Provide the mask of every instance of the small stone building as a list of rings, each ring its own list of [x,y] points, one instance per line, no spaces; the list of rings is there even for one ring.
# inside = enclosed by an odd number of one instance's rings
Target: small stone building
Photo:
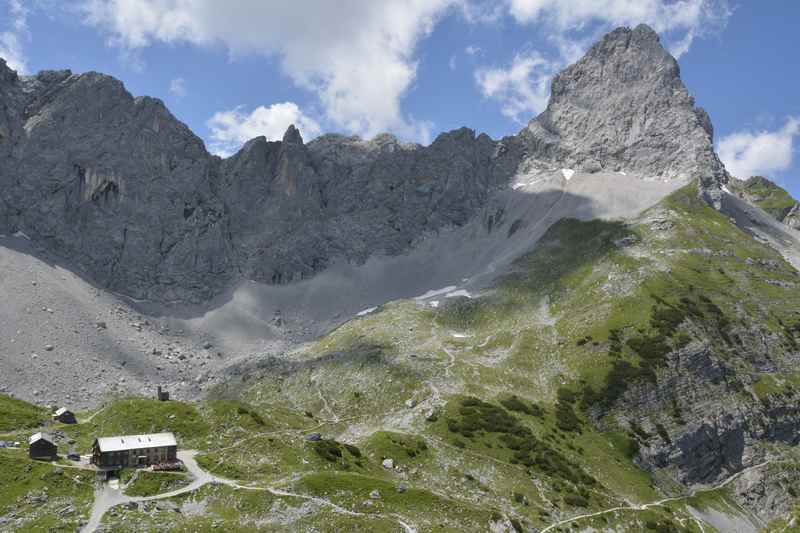
[[[53,415],[53,419],[66,424],[76,424],[77,422],[76,418],[74,413],[65,407],[60,407]]]
[[[29,439],[29,455],[32,459],[49,460],[57,460],[57,447],[51,435],[42,432],[32,435]]]
[[[100,468],[113,469],[175,462],[177,458],[177,446],[175,436],[171,433],[160,433],[155,434],[103,437],[94,440],[91,462]]]

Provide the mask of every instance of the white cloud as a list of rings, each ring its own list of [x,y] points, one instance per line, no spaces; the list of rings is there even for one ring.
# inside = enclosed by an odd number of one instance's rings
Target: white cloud
[[[520,23],[542,22],[558,33],[580,30],[593,23],[597,23],[606,27],[625,25],[632,26],[642,23],[650,24],[657,32],[670,34],[668,45],[672,54],[678,57],[687,52],[696,37],[717,32],[725,26],[732,12],[726,0],[678,0],[674,1],[656,0],[508,0],[510,14]]]
[[[760,131],[756,132],[748,131],[737,132],[722,138],[718,144],[718,154],[729,172],[738,178],[745,179],[755,175],[767,175],[787,169],[791,166],[793,157],[793,139],[800,134],[800,120],[796,117],[789,117],[783,127],[775,131]]]
[[[138,50],[156,42],[175,43],[184,42],[202,46],[223,46],[234,56],[251,53],[277,57],[283,70],[297,86],[313,91],[319,97],[329,121],[339,128],[369,136],[387,130],[415,139],[426,128],[403,114],[400,101],[414,83],[417,70],[415,52],[418,42],[429,34],[439,17],[460,0],[352,0],[345,2],[332,2],[328,0],[298,0],[293,2],[254,0],[241,0],[233,4],[210,0],[85,0],[83,4],[87,22],[108,32],[110,43],[127,50]]]
[[[482,50],[480,47],[474,45],[470,45],[465,48],[465,53],[468,55],[473,56],[481,54]]]
[[[171,94],[178,98],[183,98],[187,93],[184,79],[180,77],[170,80],[169,90],[170,94]]]
[[[457,63],[456,56],[454,55],[452,56],[451,56],[448,63],[450,70],[454,70],[453,71],[457,69]]]
[[[518,122],[523,122],[542,111],[546,106],[548,101],[550,81],[557,70],[557,65],[543,58],[539,53],[534,51],[529,53],[516,55],[510,65],[504,68],[486,68],[478,69],[475,74],[476,82],[484,97],[496,100],[502,103],[501,111],[504,115]]]
[[[30,39],[27,23],[28,9],[22,4],[21,0],[9,0],[8,5],[8,14],[10,22],[10,28],[0,33],[0,57],[5,59],[9,67],[21,74],[26,74],[28,71],[26,58],[23,49],[23,41]]]
[[[241,107],[216,113],[207,121],[207,125],[211,131],[211,142],[209,147],[212,152],[218,155],[225,156],[231,155],[245,142],[255,137],[263,135],[270,141],[281,140],[288,127],[293,124],[297,127],[306,142],[322,133],[320,125],[313,119],[305,115],[295,103],[288,102],[274,104],[268,107],[260,106],[248,114],[244,112]]]

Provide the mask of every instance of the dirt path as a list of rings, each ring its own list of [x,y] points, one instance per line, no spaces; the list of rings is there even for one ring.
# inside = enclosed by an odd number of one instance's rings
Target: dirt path
[[[96,411],[84,420],[80,421],[79,422],[83,424],[90,422],[99,414],[105,410],[106,410],[108,406],[106,405]]]
[[[341,419],[339,417],[333,410],[330,406],[326,398],[323,394],[321,388],[317,385],[317,392],[319,397],[323,403],[324,408],[323,409],[328,412],[331,417],[327,422],[335,423],[339,423]]]
[[[142,502],[166,499],[195,491],[206,484],[215,483],[242,490],[264,491],[276,496],[285,497],[292,497],[314,502],[321,506],[330,507],[335,513],[368,518],[387,517],[397,521],[406,533],[417,533],[416,528],[400,515],[392,514],[381,515],[361,513],[347,509],[323,498],[296,493],[273,487],[262,487],[242,484],[237,481],[216,476],[206,471],[199,466],[194,458],[196,451],[187,450],[178,452],[178,457],[184,464],[193,479],[189,485],[175,490],[151,496],[141,497],[126,496],[121,489],[112,488],[108,483],[104,483],[96,490],[94,502],[89,520],[80,533],[94,533],[99,527],[106,512],[116,506],[131,502]]]
[[[630,510],[637,511],[642,511],[654,507],[662,506],[667,503],[679,501],[687,500],[700,493],[709,492],[723,488],[745,473],[765,466],[776,461],[764,461],[764,462],[754,465],[732,475],[716,485],[709,488],[703,488],[693,489],[687,495],[666,498],[649,503],[638,505],[619,506],[592,513],[579,515],[557,522],[546,527],[539,532],[546,533],[557,527],[580,520],[594,517],[618,511]],[[704,529],[698,520],[695,520],[703,531]]]

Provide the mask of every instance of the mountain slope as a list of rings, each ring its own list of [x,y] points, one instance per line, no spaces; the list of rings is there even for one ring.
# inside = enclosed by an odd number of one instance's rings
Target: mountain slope
[[[676,496],[682,513],[707,508],[681,493],[714,486],[747,469],[749,483],[765,483],[769,508],[752,499],[744,485],[713,493],[712,508],[729,509],[724,515],[750,530],[789,511],[792,497],[785,492],[791,476],[767,481],[767,466],[795,462],[800,414],[798,407],[798,273],[772,249],[756,241],[699,200],[696,185],[680,190],[630,223],[562,220],[548,231],[535,251],[516,263],[516,271],[479,296],[446,298],[433,307],[432,299],[396,302],[343,326],[311,346],[282,359],[268,358],[243,367],[240,378],[218,392],[242,397],[260,409],[286,403],[326,421],[324,436],[364,447],[380,438],[384,431],[400,432],[405,440],[423,439],[439,467],[418,465],[416,457],[401,459],[397,479],[505,510],[506,514],[538,528],[577,514],[611,508],[615,501],[645,502]],[[253,460],[253,454],[235,448],[211,455],[216,463],[230,465]],[[627,530],[637,530],[647,515],[624,517],[612,515]],[[460,476],[479,478],[482,489],[473,494]],[[712,513],[705,513],[706,524],[724,524]],[[528,487],[517,502],[514,487]],[[522,436],[526,444],[513,440],[509,434]],[[266,480],[256,471],[251,479]]]

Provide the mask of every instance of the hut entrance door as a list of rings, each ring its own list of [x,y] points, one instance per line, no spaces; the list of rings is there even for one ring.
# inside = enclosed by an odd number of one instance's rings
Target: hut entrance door
[[[147,464],[147,456],[138,456],[137,459],[137,466],[146,466]]]

